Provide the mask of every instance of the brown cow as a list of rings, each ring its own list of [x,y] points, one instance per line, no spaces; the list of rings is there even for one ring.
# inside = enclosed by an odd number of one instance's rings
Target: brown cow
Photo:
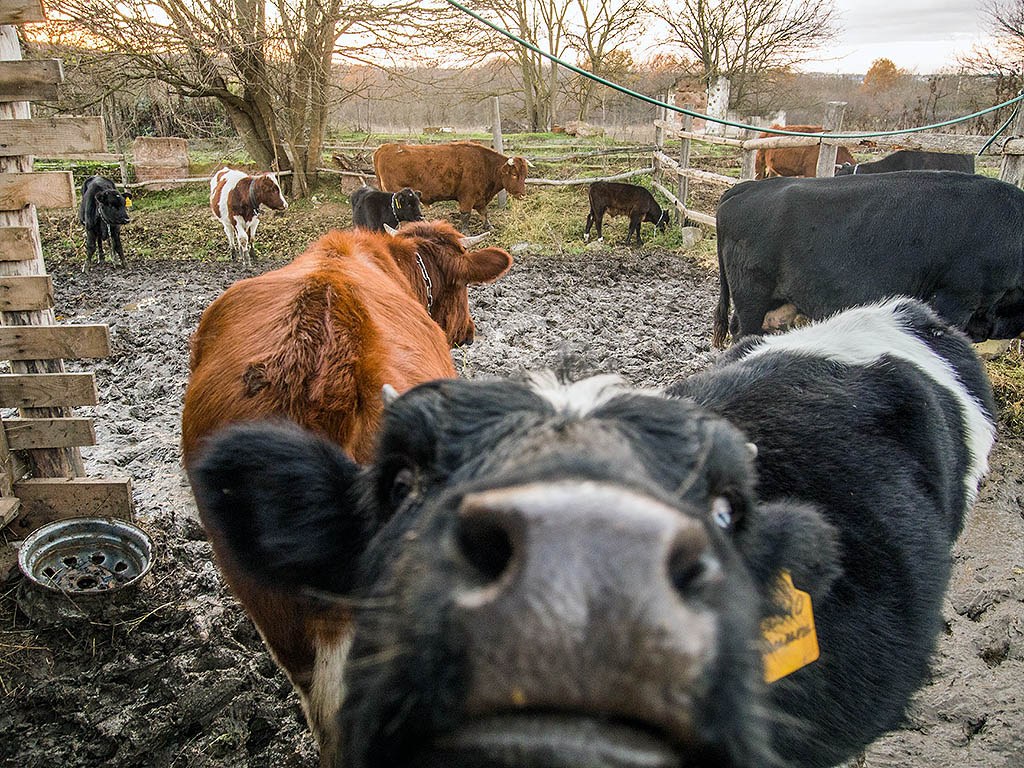
[[[771,149],[758,149],[755,160],[755,180],[776,176],[794,176],[815,177],[819,153],[819,145],[802,147],[787,147]],[[780,125],[776,124],[769,127],[791,131],[809,133],[819,133],[824,132],[823,126],[794,125]],[[837,147],[836,164],[856,162],[849,150],[844,147]],[[759,138],[774,137],[778,134],[761,133]]]
[[[448,345],[472,338],[473,326],[468,310],[466,285],[494,280],[510,268],[511,256],[496,247],[467,252],[463,245],[480,238],[463,238],[447,221],[410,223],[395,236],[366,231],[330,232],[287,266],[234,284],[208,307],[192,340],[191,375],[184,402],[182,440],[186,470],[193,465],[204,437],[229,423],[270,418],[288,419],[330,438],[360,463],[370,462],[382,408],[382,389],[386,384],[401,392],[427,380],[455,376]],[[320,743],[324,764],[332,764],[338,736],[335,717],[341,673],[351,638],[348,611],[334,607],[326,609],[245,576],[229,556],[224,540],[211,536],[215,555],[227,582],[256,625],[273,656],[299,692],[310,726]],[[205,507],[198,498],[201,518],[207,523]]]
[[[471,142],[453,142],[448,144],[430,145],[382,144],[374,153],[373,159],[378,187],[384,191],[395,192],[406,186],[422,191],[422,202],[426,204],[443,200],[457,200],[462,214],[462,226],[468,224],[470,212],[476,210],[489,228],[487,208],[490,201],[503,189],[516,198],[524,197],[529,162],[521,157],[511,158],[484,146]]]

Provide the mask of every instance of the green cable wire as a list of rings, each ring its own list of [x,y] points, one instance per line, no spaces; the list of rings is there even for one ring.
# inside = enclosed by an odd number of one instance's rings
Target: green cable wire
[[[966,121],[1020,102],[1024,97],[1024,93],[992,107],[957,118],[929,125],[906,129],[866,133],[806,133],[749,125],[707,115],[663,102],[631,90],[567,62],[543,50],[476,13],[455,0],[444,0],[450,5],[518,44],[574,72],[619,92],[653,105],[684,114],[737,128],[790,136],[818,138],[844,138],[855,139],[891,136],[930,130]],[[1004,129],[1005,124],[996,135]]]

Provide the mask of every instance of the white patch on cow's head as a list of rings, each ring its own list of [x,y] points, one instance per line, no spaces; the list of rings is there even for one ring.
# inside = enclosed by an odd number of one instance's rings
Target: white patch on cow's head
[[[584,416],[618,396],[626,394],[633,394],[664,397],[663,393],[652,390],[642,390],[633,388],[620,376],[613,374],[603,374],[572,382],[562,381],[551,369],[529,373],[527,377],[529,385],[534,392],[550,402],[559,411],[575,416]]]
[[[284,210],[288,208],[288,203],[283,194],[277,175],[273,173],[267,173],[268,177],[273,183],[275,187],[279,201],[279,209]]]
[[[319,640],[316,645],[314,666],[306,709],[307,718],[317,737],[322,757],[335,758],[341,744],[341,737],[338,715],[345,697],[344,671],[355,634],[351,629],[329,645]],[[324,764],[335,765],[335,759],[327,759]]]
[[[507,164],[510,166],[514,166],[514,160],[513,158],[509,158]]]
[[[959,405],[964,425],[964,440],[971,458],[965,480],[968,504],[973,503],[981,479],[988,470],[987,458],[995,437],[995,427],[976,398],[970,394],[949,362],[934,352],[910,330],[902,310],[906,298],[896,297],[875,304],[848,309],[825,320],[781,335],[763,337],[744,357],[748,358],[776,351],[784,351],[827,359],[849,365],[868,366],[887,356],[903,360],[913,365],[938,385],[946,389]]]

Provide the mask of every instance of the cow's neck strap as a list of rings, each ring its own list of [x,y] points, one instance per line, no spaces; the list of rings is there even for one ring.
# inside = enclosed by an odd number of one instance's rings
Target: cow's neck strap
[[[433,297],[432,294],[432,282],[420,254],[416,252],[415,257],[418,265],[426,288],[427,298],[427,309],[429,315],[432,310]]]
[[[255,196],[256,180],[257,182],[256,176],[250,179],[249,192],[249,201],[255,215],[259,215],[260,211],[258,202]]]
[[[392,210],[396,220],[400,223],[401,221],[398,214],[397,197],[397,193],[393,193],[391,199],[391,204]],[[421,265],[422,268],[422,262]]]
[[[856,165],[855,163],[852,173],[852,175],[856,175],[860,164],[858,162]]]
[[[661,209],[661,213],[657,222],[656,227],[661,225],[663,221],[667,218],[667,209]]]

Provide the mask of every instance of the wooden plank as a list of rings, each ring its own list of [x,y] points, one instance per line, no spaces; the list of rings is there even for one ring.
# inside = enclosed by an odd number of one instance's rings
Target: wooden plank
[[[40,173],[0,173],[0,211],[15,211],[20,210],[31,204],[44,208],[70,208],[75,206],[74,185],[71,171],[55,171]]]
[[[653,166],[609,176],[601,177],[566,179],[562,180],[531,178],[529,177],[525,180],[527,184],[556,186],[577,185],[590,184],[597,181],[614,181],[652,173],[654,170]]]
[[[15,483],[14,494],[21,500],[22,509],[20,514],[10,526],[15,535],[25,535],[46,523],[72,517],[110,517],[129,521],[135,519],[130,480],[126,478],[108,479],[74,478],[32,478]]]
[[[686,213],[686,219],[714,228],[716,228],[716,218],[715,216],[688,209]]]
[[[0,529],[4,528],[17,517],[20,510],[20,500],[12,496],[0,498]]]
[[[838,146],[830,144],[823,144],[819,150],[816,168],[816,177],[821,178],[834,177],[836,161]],[[828,102],[823,124],[825,133],[837,133],[841,131],[846,102]]]
[[[0,277],[0,311],[20,311],[49,308],[54,305],[52,278],[48,275],[36,275],[34,276],[16,276]]]
[[[36,153],[35,159],[78,161],[97,163],[114,164],[120,164],[124,159],[124,155],[116,153],[104,152],[61,152],[42,155]]]
[[[0,428],[0,495],[5,496],[9,496],[13,495],[13,483],[14,481],[11,462],[12,454],[10,453],[4,429]]]
[[[0,226],[0,261],[27,261],[35,259],[35,248],[33,240],[33,228],[25,226]]]
[[[42,407],[95,405],[99,402],[93,372],[86,373],[22,374],[0,374],[0,407],[13,408],[35,408]]]
[[[102,117],[52,117],[46,118],[0,120],[0,155],[5,156],[27,155],[46,156],[56,153],[106,152],[105,130]]]
[[[999,179],[1018,186],[1024,185],[1024,156],[1007,154],[1002,157]],[[1019,105],[1010,130],[1010,135],[1020,136],[1024,123],[1024,109],[1020,109]]]
[[[3,425],[10,450],[30,450],[46,448],[62,448],[86,445],[93,445],[97,442],[92,418],[72,417],[56,417],[54,418],[13,418],[4,420]]]
[[[26,23],[46,21],[41,0],[0,0],[0,25],[18,25]]]
[[[74,325],[72,326],[8,326],[0,327],[0,359],[17,360],[44,360],[66,358],[95,358],[109,355],[109,333],[106,325]]]
[[[685,213],[687,204],[689,188],[689,181],[685,174],[677,174],[677,187],[676,224],[682,226],[685,222]],[[678,165],[681,170],[689,170],[692,140],[684,137],[680,139],[680,148]],[[691,133],[693,117],[689,114],[682,114],[682,133]],[[688,103],[683,106],[692,112],[695,108],[695,104]]]
[[[661,119],[657,119],[653,122],[656,128],[663,128],[669,131],[674,138],[689,139],[699,141],[705,143],[736,147],[738,148],[743,146],[743,140],[704,134],[706,133],[695,132],[686,129],[685,124],[682,130],[674,123]]]
[[[0,61],[0,101],[25,101],[56,100],[58,96],[58,84],[63,81],[62,65],[60,59],[48,59],[46,60],[16,61]]]

